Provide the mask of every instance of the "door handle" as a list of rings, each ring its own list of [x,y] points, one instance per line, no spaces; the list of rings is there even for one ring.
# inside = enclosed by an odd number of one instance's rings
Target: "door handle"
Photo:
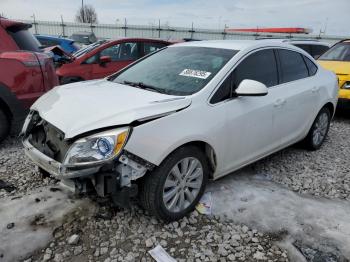
[[[284,99],[277,99],[274,103],[274,107],[280,107],[284,105],[284,103],[285,105],[287,101]]]
[[[320,87],[314,87],[311,89],[312,93],[315,93],[319,91]]]

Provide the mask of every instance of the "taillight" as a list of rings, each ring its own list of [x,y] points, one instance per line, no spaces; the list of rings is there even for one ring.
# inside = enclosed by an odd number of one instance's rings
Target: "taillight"
[[[16,51],[14,52],[4,52],[0,54],[0,59],[11,59],[19,61],[28,67],[33,67],[40,66],[40,63],[44,62],[44,59],[42,62],[35,54],[35,53],[30,52]]]

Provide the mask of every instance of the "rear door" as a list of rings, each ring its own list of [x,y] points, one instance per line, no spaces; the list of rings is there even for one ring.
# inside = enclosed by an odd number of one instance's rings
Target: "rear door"
[[[320,87],[315,82],[314,77],[309,75],[309,70],[302,54],[295,51],[283,49],[277,49],[276,51],[278,55],[280,78],[280,85],[276,86],[273,91],[277,99],[275,100],[274,105],[273,130],[273,135],[279,142],[282,145],[288,144],[302,138],[303,135],[316,114],[318,103],[318,91]]]
[[[120,43],[107,47],[100,52],[97,56],[97,62],[93,63],[92,70],[92,79],[102,78],[112,74],[122,69],[139,58],[140,58],[140,43],[135,41],[126,42]],[[101,63],[99,58],[103,56],[107,56],[111,58],[111,62],[105,63]]]

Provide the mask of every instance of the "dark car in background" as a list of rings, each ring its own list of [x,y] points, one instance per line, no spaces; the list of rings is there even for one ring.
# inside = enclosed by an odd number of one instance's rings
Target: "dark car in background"
[[[31,32],[28,30],[32,25],[3,18],[0,18],[0,97],[0,141],[4,139],[10,132],[17,134],[20,130],[29,108],[40,96],[58,84],[58,79],[55,72],[52,58],[40,50],[40,44]]]
[[[171,44],[170,42],[154,39],[130,38],[125,38],[121,39],[109,41],[105,40],[98,41],[80,50],[73,54],[72,62],[64,64],[57,69],[56,72],[59,77],[61,84],[65,84],[75,82],[86,80],[96,79],[105,77],[114,73],[140,58],[146,55]]]
[[[75,32],[69,37],[73,40],[81,47],[84,47],[91,44],[96,42],[97,40],[97,38],[93,32]]]

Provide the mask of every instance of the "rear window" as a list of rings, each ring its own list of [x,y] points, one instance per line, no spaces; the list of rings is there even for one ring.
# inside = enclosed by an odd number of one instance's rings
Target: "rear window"
[[[19,48],[19,49],[24,50],[39,52],[40,52],[40,44],[33,34],[26,29],[22,29],[18,30],[18,28],[8,28],[7,31],[8,33],[13,39],[16,43]]]
[[[328,50],[329,50],[329,47],[328,46],[320,45],[313,45],[312,48],[312,56],[317,58]]]
[[[312,55],[311,48],[311,46],[306,44],[293,44],[296,46],[302,49],[311,55]]]

